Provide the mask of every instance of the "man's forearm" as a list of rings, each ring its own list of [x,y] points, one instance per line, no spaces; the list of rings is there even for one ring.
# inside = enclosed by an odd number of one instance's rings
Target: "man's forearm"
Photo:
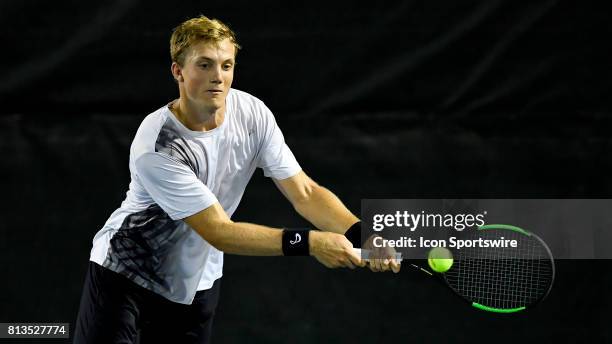
[[[209,207],[183,220],[205,240],[216,248],[227,253],[242,255],[263,256],[270,256],[287,254],[291,255],[295,254],[300,255],[304,253],[316,256],[323,254],[329,254],[335,250],[338,251],[338,247],[342,247],[342,241],[338,238],[346,239],[335,234],[313,231],[309,233],[309,240],[304,240],[301,245],[291,242],[291,237],[282,235],[285,231],[265,226],[241,222],[232,222],[218,202]],[[346,264],[342,259],[342,254],[332,254],[332,266],[336,264]],[[306,251],[301,251],[304,244],[308,245]],[[326,261],[330,257],[322,258]]]
[[[303,217],[319,229],[343,234],[350,226],[359,221],[357,217],[349,211],[336,195],[324,187],[316,185],[310,193],[308,198],[299,201],[294,204],[296,211]]]
[[[209,243],[218,249],[226,253],[233,254],[255,256],[275,256],[282,255],[282,230],[256,224],[241,222],[230,222],[220,225],[213,235],[208,235],[210,238]]]
[[[283,230],[255,224],[242,222],[230,222],[232,221],[209,226],[204,230],[199,226],[192,226],[201,236],[217,249],[230,254],[257,256],[276,256],[283,255]],[[325,239],[323,234],[330,234],[314,231],[310,233],[309,240],[307,244],[311,255],[316,255],[321,247],[328,250],[332,245],[325,241],[330,239]],[[193,221],[187,220],[188,223]]]
[[[184,221],[204,239],[216,248],[224,252],[243,255],[258,255],[263,256],[282,255],[282,230],[250,223],[236,222],[232,222],[218,202],[211,206],[199,212],[184,219]]]

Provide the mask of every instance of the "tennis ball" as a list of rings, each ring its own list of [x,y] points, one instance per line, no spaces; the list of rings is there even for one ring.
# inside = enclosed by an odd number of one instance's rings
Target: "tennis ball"
[[[453,263],[453,258],[452,254],[448,249],[441,247],[437,247],[429,251],[428,258],[428,263],[431,269],[438,273],[442,273],[448,271],[452,267]]]

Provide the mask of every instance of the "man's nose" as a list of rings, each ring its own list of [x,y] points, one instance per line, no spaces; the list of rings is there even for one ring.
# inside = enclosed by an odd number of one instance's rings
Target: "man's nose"
[[[222,67],[218,66],[214,68],[213,69],[213,70],[211,78],[211,82],[217,84],[221,83],[222,81],[222,73],[221,68]]]

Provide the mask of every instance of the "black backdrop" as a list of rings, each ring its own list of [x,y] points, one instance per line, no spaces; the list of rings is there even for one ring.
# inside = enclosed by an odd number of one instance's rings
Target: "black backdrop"
[[[161,3],[140,1],[92,2],[11,0],[0,4],[1,73],[0,78],[0,151],[3,157],[0,178],[4,192],[0,236],[0,322],[74,322],[92,237],[124,197],[129,182],[128,159],[130,141],[143,117],[178,95],[169,71],[168,39],[173,26],[199,13],[224,20],[234,28],[244,49],[239,54],[234,86],[260,97],[273,110],[288,142],[307,174],[334,191],[357,213],[361,198],[610,198],[612,193],[609,127],[612,119],[609,11],[599,3],[568,1],[448,1],[356,2],[316,1],[284,3],[274,1],[190,2]],[[550,296],[538,309],[506,317],[474,311],[418,274],[374,274],[367,271],[327,270],[312,259],[227,256],[214,337],[217,343],[410,342],[509,342],[553,339],[559,342],[610,341],[611,282],[606,261],[558,261],[558,279]],[[234,218],[274,226],[298,226],[304,224],[268,179],[256,173]]]

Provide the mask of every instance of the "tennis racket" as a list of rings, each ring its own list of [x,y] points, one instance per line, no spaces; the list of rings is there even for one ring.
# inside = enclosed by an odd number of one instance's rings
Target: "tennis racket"
[[[512,313],[531,308],[544,299],[551,290],[555,275],[554,259],[548,247],[543,240],[536,235],[516,226],[497,224],[479,226],[477,230],[469,230],[460,239],[497,239],[501,237],[517,241],[517,248],[490,248],[472,247],[457,249],[448,248],[454,256],[454,262],[450,269],[444,273],[436,273],[414,264],[409,265],[441,281],[462,298],[474,307],[486,311],[500,313]],[[362,259],[367,259],[373,255],[371,251],[358,249]],[[396,259],[402,260],[401,254],[397,253]]]

